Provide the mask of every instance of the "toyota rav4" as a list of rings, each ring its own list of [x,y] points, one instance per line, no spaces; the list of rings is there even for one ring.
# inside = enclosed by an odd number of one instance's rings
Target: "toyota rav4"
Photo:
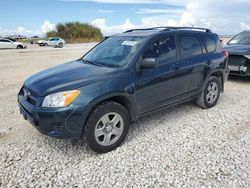
[[[161,109],[189,101],[194,101],[202,108],[210,108],[216,105],[228,76],[227,57],[223,51],[218,36],[209,29],[182,27],[156,27],[158,28],[139,29],[129,30],[123,33],[114,35],[106,38],[87,53],[80,59],[45,70],[34,75],[26,80],[18,95],[18,101],[21,114],[27,119],[42,133],[49,136],[59,138],[79,138],[84,136],[89,147],[93,150],[100,153],[111,151],[120,145],[126,137],[130,124],[139,118]]]

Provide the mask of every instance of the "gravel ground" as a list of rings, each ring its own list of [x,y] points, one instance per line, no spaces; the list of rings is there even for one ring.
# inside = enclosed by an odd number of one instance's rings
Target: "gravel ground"
[[[29,75],[57,64],[78,58],[95,44],[81,44],[77,45],[68,45],[61,49],[30,47],[24,50],[0,50],[0,99],[1,103],[0,114],[0,187],[47,187],[58,186],[71,187],[75,186],[80,187],[132,187],[246,187],[250,187],[250,79],[232,77],[226,84],[225,92],[221,97],[217,106],[211,109],[203,110],[190,103],[185,104],[162,111],[143,118],[132,124],[127,138],[122,146],[113,151],[106,154],[96,154],[88,149],[84,141],[78,140],[59,140],[47,137],[41,134],[21,117],[18,110],[16,96],[23,82]]]

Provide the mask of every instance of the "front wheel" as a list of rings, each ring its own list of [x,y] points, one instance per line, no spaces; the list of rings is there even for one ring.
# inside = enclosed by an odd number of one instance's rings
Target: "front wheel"
[[[118,103],[112,101],[108,101],[99,105],[90,115],[88,120],[85,126],[85,131],[86,141],[89,147],[94,151],[98,153],[105,153],[110,151],[116,148],[121,145],[125,138],[127,134],[129,127],[130,122],[128,112],[125,107]]]
[[[211,76],[208,81],[207,81],[205,86],[202,92],[198,98],[197,97],[196,103],[198,106],[205,109],[213,107],[216,105],[220,95],[221,89],[221,84],[220,80],[216,77],[215,76]]]
[[[58,46],[59,48],[63,48],[63,43],[61,41]]]

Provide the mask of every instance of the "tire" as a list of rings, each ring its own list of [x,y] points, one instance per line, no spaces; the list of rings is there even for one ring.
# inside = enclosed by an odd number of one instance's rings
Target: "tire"
[[[63,48],[63,43],[60,42],[58,45],[59,48]]]
[[[204,109],[210,108],[214,107],[217,103],[221,92],[221,83],[219,79],[220,78],[214,77],[216,76],[211,76],[206,83],[204,88],[203,88],[202,92],[198,98],[197,97],[196,103],[198,106]]]
[[[112,101],[108,101],[101,104],[94,109],[90,115],[87,122],[85,126],[85,134],[86,142],[89,148],[98,153],[105,153],[115,149],[116,148],[121,145],[125,138],[129,129],[130,120],[128,112],[125,107],[118,103]]]
[[[44,43],[44,47],[45,45],[47,48],[48,44],[49,43]]]
[[[22,45],[18,45],[17,48],[18,49],[23,49],[23,46]]]

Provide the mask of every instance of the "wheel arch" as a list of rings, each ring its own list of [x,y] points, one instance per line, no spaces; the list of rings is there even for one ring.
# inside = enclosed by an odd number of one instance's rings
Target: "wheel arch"
[[[137,117],[135,106],[133,104],[132,100],[128,95],[121,93],[119,93],[114,94],[108,94],[104,96],[98,97],[98,98],[93,100],[88,106],[88,109],[85,115],[84,116],[84,123],[82,131],[82,135],[84,134],[85,124],[87,122],[90,115],[93,111],[93,110],[97,108],[97,106],[103,103],[108,101],[112,101],[116,102],[120,104],[126,108],[129,114],[130,121],[135,121]]]
[[[224,92],[224,81],[223,72],[219,70],[212,72],[210,76],[214,76],[218,78],[220,80],[221,84],[221,91]]]
[[[116,102],[120,104],[126,108],[129,114],[130,118],[131,122],[132,121],[136,120],[137,116],[136,109],[134,104],[132,95],[129,95],[125,93],[111,93],[97,98],[91,101],[88,106],[88,111],[85,117],[86,117],[85,120],[86,122],[88,118],[91,113],[96,107],[102,103],[106,102],[107,101],[112,101]]]
[[[204,82],[203,87],[204,88],[207,82],[211,76],[214,76],[220,80],[221,84],[221,91],[224,92],[224,79],[225,79],[223,75],[223,70],[215,70],[209,73]]]

